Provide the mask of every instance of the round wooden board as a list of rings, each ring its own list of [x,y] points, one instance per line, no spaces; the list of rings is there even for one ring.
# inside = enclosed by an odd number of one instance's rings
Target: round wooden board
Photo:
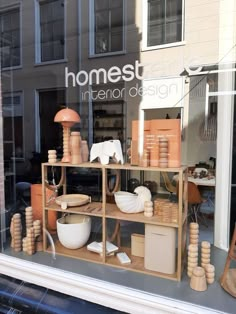
[[[79,206],[83,205],[90,202],[90,198],[88,195],[80,194],[64,194],[66,195],[62,195],[56,198],[55,200],[58,205],[61,205],[62,203],[66,203],[68,207]]]

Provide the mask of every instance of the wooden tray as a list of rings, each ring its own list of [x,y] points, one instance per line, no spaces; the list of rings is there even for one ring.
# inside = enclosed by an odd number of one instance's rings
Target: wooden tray
[[[68,207],[79,206],[86,204],[90,202],[91,202],[91,198],[87,195],[81,194],[64,194],[66,195],[62,195],[56,198],[55,201],[58,205],[62,205],[60,204],[65,203]]]

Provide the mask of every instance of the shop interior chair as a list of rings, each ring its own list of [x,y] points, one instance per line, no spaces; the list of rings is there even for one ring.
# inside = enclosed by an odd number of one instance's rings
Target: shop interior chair
[[[201,221],[207,228],[208,226],[206,220],[203,214],[201,213],[200,208],[202,203],[206,202],[206,200],[202,198],[198,187],[195,183],[191,182],[188,182],[188,197],[189,211],[189,215],[192,220],[198,223]]]
[[[165,187],[166,189],[170,194],[169,198],[172,200],[173,198],[173,194],[175,194],[176,196],[177,191],[177,187],[174,185],[172,183],[169,177],[167,172],[161,172],[162,177],[164,181]]]
[[[187,192],[188,198],[188,219],[197,223],[200,223],[200,220],[207,228],[208,226],[206,220],[203,214],[201,213],[200,208],[202,203],[206,202],[206,200],[202,198],[198,187],[195,183],[191,182],[188,182],[188,194]],[[179,185],[179,181],[177,184],[177,196],[178,198]]]

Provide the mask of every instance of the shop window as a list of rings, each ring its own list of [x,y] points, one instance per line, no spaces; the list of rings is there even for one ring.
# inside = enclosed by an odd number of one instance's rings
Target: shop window
[[[4,135],[4,155],[5,163],[15,157],[19,158],[23,158],[23,114],[22,93],[20,92],[11,94],[7,93],[4,93],[2,98],[3,110],[3,129]]]
[[[146,40],[145,44],[147,48],[150,47],[170,44],[180,42],[183,40],[183,0],[144,0],[144,29]]]
[[[90,24],[91,32],[91,45],[90,50],[92,55],[106,54],[109,53],[122,52],[124,48],[124,0],[91,0],[90,4],[91,10],[91,17]]]
[[[0,12],[0,51],[1,67],[4,68],[19,66],[21,62],[21,57],[20,26],[20,10],[21,9],[17,8],[12,9]]]
[[[65,55],[65,38],[64,15],[64,1],[58,0],[50,0],[46,1],[38,1],[38,16],[37,14],[38,23],[36,23],[36,35],[38,38],[38,42],[37,57],[36,55],[37,62],[45,62],[59,60],[64,59]]]

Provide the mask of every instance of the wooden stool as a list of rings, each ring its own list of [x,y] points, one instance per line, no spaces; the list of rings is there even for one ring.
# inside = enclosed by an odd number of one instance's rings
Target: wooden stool
[[[229,268],[232,260],[236,260],[236,223],[235,226],[234,231],[227,257],[223,274],[221,277],[220,281],[222,288],[223,288],[230,294],[234,297],[236,297],[236,290],[235,286],[236,278],[236,268]]]

